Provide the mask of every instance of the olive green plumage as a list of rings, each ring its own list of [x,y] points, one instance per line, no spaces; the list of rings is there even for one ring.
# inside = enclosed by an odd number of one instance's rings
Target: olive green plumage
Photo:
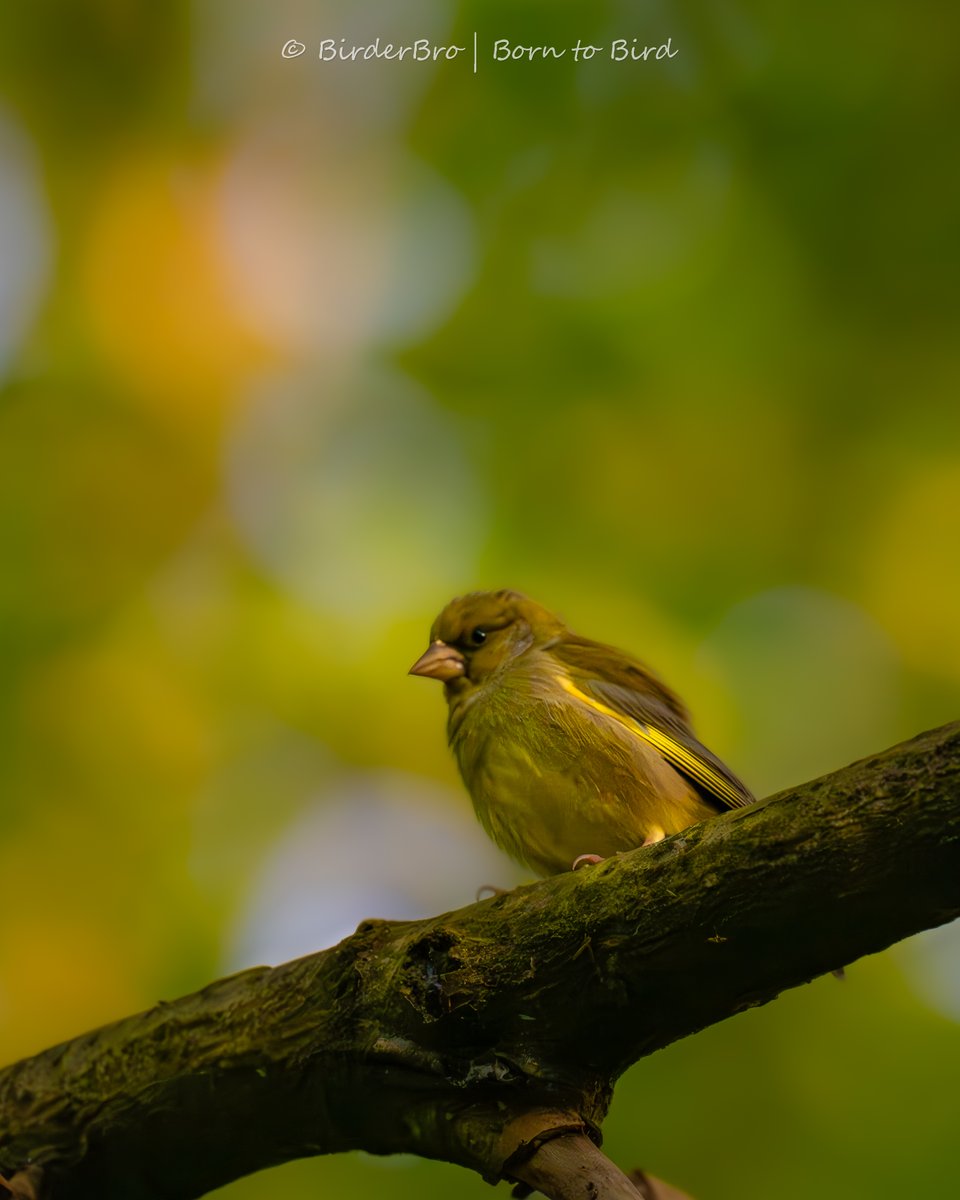
[[[604,857],[652,842],[724,810],[753,802],[751,792],[694,736],[684,704],[649,669],[619,650],[574,634],[546,609],[516,592],[505,590],[460,596],[447,605],[432,626],[430,647],[411,671],[443,680],[449,709],[448,737],[482,826],[502,849],[544,876],[566,870],[581,855]]]

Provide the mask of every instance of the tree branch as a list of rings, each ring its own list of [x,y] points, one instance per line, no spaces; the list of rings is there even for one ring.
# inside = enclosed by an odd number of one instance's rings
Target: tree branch
[[[47,1051],[0,1071],[0,1175],[10,1179],[29,1164],[43,1168],[42,1196],[57,1199],[188,1200],[251,1171],[301,1156],[360,1148],[376,1153],[406,1151],[463,1164],[490,1179],[524,1181],[560,1199],[605,1114],[615,1079],[630,1063],[675,1040],[906,936],[960,915],[960,723],[929,733],[864,761],[600,866],[556,877],[430,920],[362,923],[354,935],[330,950],[271,969],[251,969]],[[619,1199],[630,1185],[617,1172],[595,1194]]]

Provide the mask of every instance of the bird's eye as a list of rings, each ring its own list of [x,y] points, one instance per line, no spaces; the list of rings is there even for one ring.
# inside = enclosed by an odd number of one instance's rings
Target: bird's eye
[[[483,628],[477,627],[471,633],[471,639],[474,644],[479,645],[485,641],[488,633]]]

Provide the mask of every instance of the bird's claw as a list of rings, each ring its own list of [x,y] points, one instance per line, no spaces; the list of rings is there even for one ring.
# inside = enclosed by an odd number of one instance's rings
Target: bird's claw
[[[482,885],[477,889],[476,896],[476,901],[478,902],[486,898],[485,892],[491,897],[502,895],[507,893],[508,889],[501,888],[494,885]]]
[[[594,854],[581,854],[572,862],[571,870],[575,871],[587,865],[595,865],[605,861],[604,857]]]

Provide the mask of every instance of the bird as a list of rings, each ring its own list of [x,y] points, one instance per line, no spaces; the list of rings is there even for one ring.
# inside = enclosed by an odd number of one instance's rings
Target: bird
[[[648,667],[625,652],[574,633],[554,613],[515,590],[469,592],[448,602],[432,625],[428,650],[411,666],[409,674],[442,680],[448,708],[447,738],[483,829],[502,850],[543,877],[590,865],[635,848],[647,846],[721,812],[753,804],[755,796],[724,763],[696,739],[685,703]]]

